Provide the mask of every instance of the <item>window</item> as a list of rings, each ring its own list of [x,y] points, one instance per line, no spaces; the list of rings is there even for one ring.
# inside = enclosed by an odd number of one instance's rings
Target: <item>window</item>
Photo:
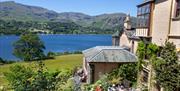
[[[142,78],[143,82],[147,83],[148,81],[148,77],[149,73],[147,71],[143,70],[143,80]]]
[[[90,65],[90,83],[94,83],[95,81],[95,65],[91,64]]]
[[[180,17],[180,0],[177,0],[177,8],[176,13],[176,17]]]
[[[138,8],[137,19],[138,17],[137,26],[139,28],[148,28],[149,27],[150,13],[150,7],[151,9],[150,4],[147,4],[139,7]]]

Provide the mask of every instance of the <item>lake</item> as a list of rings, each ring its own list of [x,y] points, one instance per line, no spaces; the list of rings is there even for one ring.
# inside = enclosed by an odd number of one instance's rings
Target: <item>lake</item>
[[[49,51],[53,52],[57,52],[74,51],[81,51],[86,49],[89,48],[96,46],[108,46],[112,45],[111,39],[112,41],[111,35],[58,35],[54,34],[52,35],[39,35],[40,39],[44,42],[46,49],[45,48],[45,53],[49,52]],[[17,58],[12,54],[13,50],[13,43],[19,39],[19,36],[11,35],[3,35],[1,36],[0,37],[0,57],[7,60],[18,60],[18,58]]]

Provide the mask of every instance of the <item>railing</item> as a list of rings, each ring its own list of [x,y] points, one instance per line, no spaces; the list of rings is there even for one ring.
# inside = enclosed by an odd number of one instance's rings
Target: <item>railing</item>
[[[137,28],[136,31],[136,36],[143,37],[149,37],[148,32],[148,28]]]

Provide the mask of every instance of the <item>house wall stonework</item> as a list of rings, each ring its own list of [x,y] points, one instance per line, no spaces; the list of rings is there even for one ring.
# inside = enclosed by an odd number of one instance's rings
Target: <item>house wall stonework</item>
[[[179,36],[180,36],[180,19],[179,21],[175,21],[171,20],[172,21],[171,24],[171,30],[169,35],[171,35],[174,36],[172,35]]]
[[[130,48],[131,48],[131,44],[130,41],[125,33],[125,32],[121,35],[120,40],[120,45],[121,47],[126,46]]]
[[[174,19],[176,18],[176,2],[177,1],[173,0],[172,10],[172,14],[171,23],[170,34],[168,35],[172,36],[175,35],[176,36],[180,36],[180,19],[178,20]]]
[[[174,43],[178,49],[179,47],[180,49],[180,19],[178,20],[175,19],[176,17],[175,18],[176,14],[176,1],[174,0],[173,2],[172,9],[172,13],[171,24],[170,28],[169,41]]]
[[[133,52],[135,55],[137,50],[138,44],[139,41],[134,41],[133,50]]]
[[[180,48],[180,20],[175,20],[174,17],[175,19],[176,7],[176,3],[175,1],[177,0],[156,0],[155,3],[153,11],[152,28],[152,42],[160,46],[164,45],[165,41],[168,40],[171,42],[172,42],[177,46],[175,47]]]
[[[174,43],[176,46],[176,48],[180,48],[180,37],[178,38],[169,38],[169,41]]]
[[[152,14],[153,12],[152,23],[153,21],[152,25],[153,23],[152,28],[152,43],[154,43],[160,46],[162,46],[168,38],[169,25],[170,21],[170,16],[171,4],[171,0],[156,0],[155,3],[154,8]]]
[[[115,46],[119,46],[120,41],[119,37],[113,37],[112,40],[112,45]]]
[[[166,40],[167,40],[174,43],[178,49],[179,47],[180,49],[180,19],[174,16],[176,16],[176,0],[155,0],[151,3],[153,3],[153,7],[151,13],[152,15],[150,25],[151,33],[151,41],[149,41],[159,46],[163,46]],[[151,79],[147,82],[148,84],[148,91],[163,91],[165,90],[159,88],[157,84],[154,84],[155,81],[152,81],[154,75],[155,75],[153,70],[151,68],[150,70],[148,79]],[[134,46],[134,48],[137,48],[137,46]]]
[[[94,75],[94,80],[95,82],[100,79],[103,75],[112,71],[113,69],[118,68],[119,64],[120,63],[89,63],[92,64],[96,67],[95,68],[94,72],[95,70]]]

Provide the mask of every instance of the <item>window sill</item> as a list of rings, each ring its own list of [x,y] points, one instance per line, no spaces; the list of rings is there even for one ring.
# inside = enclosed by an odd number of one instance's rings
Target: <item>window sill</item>
[[[172,18],[173,21],[180,21],[180,16],[178,17]]]
[[[168,37],[171,38],[180,38],[180,35],[175,35],[169,34]]]

